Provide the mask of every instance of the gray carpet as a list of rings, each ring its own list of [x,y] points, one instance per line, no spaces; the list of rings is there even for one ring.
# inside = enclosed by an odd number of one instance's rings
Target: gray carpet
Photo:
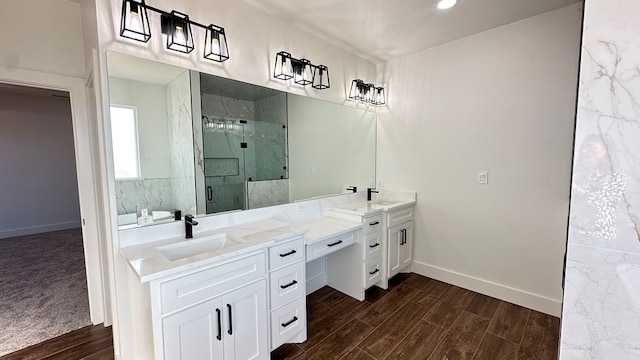
[[[90,319],[81,229],[73,229],[5,239],[0,239],[0,356],[89,325]]]

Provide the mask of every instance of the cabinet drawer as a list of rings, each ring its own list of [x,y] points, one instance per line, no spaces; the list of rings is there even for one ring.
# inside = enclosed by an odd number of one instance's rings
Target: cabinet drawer
[[[272,349],[276,348],[290,340],[296,336],[302,331],[306,331],[306,299],[304,296],[297,299],[277,310],[271,311],[271,341]]]
[[[305,263],[302,261],[299,262],[275,271],[270,274],[270,290],[271,308],[274,309],[299,296],[305,296],[305,282],[304,269]]]
[[[382,214],[377,215],[364,218],[365,225],[364,228],[364,233],[367,234],[373,233],[381,231],[382,227]]]
[[[366,290],[382,278],[382,256],[375,258],[368,261],[363,264],[364,270],[363,275],[364,273],[364,286]]]
[[[271,270],[279,268],[303,259],[304,255],[304,238],[299,238],[299,239],[274,246],[269,249],[269,266]]]
[[[329,238],[311,245],[306,245],[306,260],[307,262],[318,258],[348,246],[357,242],[357,230],[356,230],[340,235]]]
[[[192,305],[200,301],[212,298],[257,279],[264,278],[266,274],[266,255],[262,252],[257,254],[225,264],[217,266],[165,282],[160,284],[162,312],[164,314]]]
[[[365,261],[381,256],[382,250],[382,231],[377,231],[379,232],[368,234],[363,235],[363,252],[364,250],[363,259]]]
[[[388,213],[387,229],[400,224],[407,221],[413,220],[414,214],[414,206],[409,208],[403,209]]]

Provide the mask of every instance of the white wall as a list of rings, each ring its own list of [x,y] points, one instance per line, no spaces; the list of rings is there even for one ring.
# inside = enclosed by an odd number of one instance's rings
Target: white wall
[[[0,65],[4,66],[44,72],[61,75],[83,77],[85,73],[81,13],[80,4],[66,0],[23,0],[19,1],[2,1],[0,16],[0,23],[3,29],[0,33],[0,44],[2,44],[2,53],[0,57]]]
[[[389,61],[381,68],[388,91],[388,109],[378,112],[378,146],[377,179],[384,180],[386,188],[415,190],[418,194],[415,227],[415,271],[555,315],[559,314],[562,294],[561,283],[567,223],[581,16],[581,5],[567,7]],[[489,171],[489,185],[479,185],[477,179],[479,169]]]
[[[165,86],[112,77],[109,81],[109,88],[112,94],[110,98],[112,105],[134,106],[137,110],[138,134],[141,177],[146,178],[171,178],[171,167],[170,162],[168,124],[167,91]]]
[[[17,93],[1,92],[0,97],[0,163],[2,174],[0,178],[0,212],[0,238],[24,235],[71,228],[80,226],[80,215],[75,160],[73,131],[69,99]]]

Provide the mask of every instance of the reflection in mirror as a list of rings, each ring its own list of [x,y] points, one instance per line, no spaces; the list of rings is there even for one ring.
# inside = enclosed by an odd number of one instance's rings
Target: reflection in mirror
[[[195,128],[201,128],[201,136],[195,136],[196,154],[197,158],[196,175],[198,212],[207,214],[226,211],[247,209],[288,203],[289,195],[287,163],[287,119],[286,108],[287,94],[283,92],[207,74],[195,74],[191,79],[199,79],[199,100],[194,90],[194,109],[201,109],[201,122],[193,124]]]
[[[348,186],[357,186],[361,192],[375,185],[376,116],[375,112],[279,91],[184,69],[152,61],[108,51],[107,56],[110,104],[115,107],[134,110],[135,138],[130,123],[128,133],[119,130],[113,133],[113,148],[118,147],[121,135],[129,136],[127,159],[134,159],[137,150],[139,173],[131,172],[116,179],[116,201],[121,228],[136,226],[141,223],[172,221],[174,209],[198,215],[214,212],[256,208],[306,199],[343,193]]]
[[[195,212],[195,201],[191,102],[189,72],[183,69],[109,51],[108,56],[110,104],[115,111],[111,111],[112,139],[116,172],[116,199],[119,225],[129,225],[173,218],[172,211],[179,208],[184,213]],[[120,168],[127,165],[130,169],[120,177]],[[124,117],[122,113],[132,115],[133,119]],[[132,164],[137,157],[139,164]],[[145,214],[140,213],[146,208]]]

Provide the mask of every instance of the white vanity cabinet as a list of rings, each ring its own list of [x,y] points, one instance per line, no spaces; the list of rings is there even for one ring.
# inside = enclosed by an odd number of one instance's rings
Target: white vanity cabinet
[[[241,360],[269,358],[266,249],[262,251],[221,264],[150,282],[155,351],[156,359],[176,360],[209,359],[226,359]]]
[[[387,228],[386,241],[387,257],[386,268],[387,272],[386,277],[390,278],[402,271],[407,269],[411,265],[413,257],[413,218],[414,206],[410,207],[386,212],[386,222]]]
[[[284,343],[291,342],[301,343],[307,339],[306,308],[306,286],[305,263],[305,246],[304,237],[300,236],[290,241],[277,244],[269,249],[269,290],[270,304],[269,308],[271,335],[271,350],[275,349]]]

